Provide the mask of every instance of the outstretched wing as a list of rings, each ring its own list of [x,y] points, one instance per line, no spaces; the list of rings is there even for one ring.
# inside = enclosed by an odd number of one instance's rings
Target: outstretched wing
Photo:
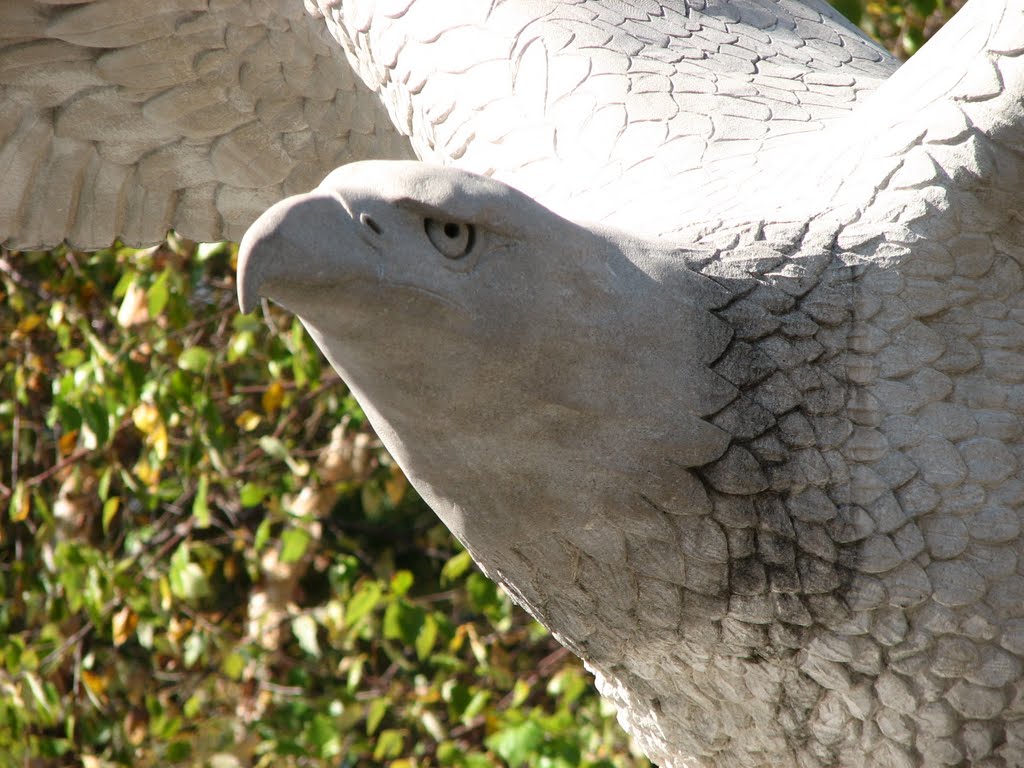
[[[323,33],[323,24],[294,1],[271,7],[248,0],[229,0],[210,11],[201,0],[143,3],[138,0],[91,0],[73,5],[45,0],[17,0],[0,8],[0,169],[6,177],[0,196],[0,243],[26,248],[67,240],[80,247],[100,247],[118,235],[133,243],[157,240],[170,226],[193,238],[238,237],[255,215],[284,195],[311,187],[334,166],[363,157],[408,157],[408,147],[384,118],[385,111],[423,159],[451,163],[508,181],[570,219],[597,219],[653,236],[706,218],[753,181],[798,156],[808,138],[845,115],[897,68],[895,62],[820,0],[653,0],[568,2],[564,0],[391,0],[387,2],[317,0],[320,13],[348,56],[351,69]]]
[[[896,69],[897,63],[824,2],[792,0],[589,0],[584,3],[549,0],[476,1],[418,0],[367,3],[318,0],[326,20],[365,82],[380,94],[393,120],[423,158],[494,176],[513,184],[564,216],[578,220],[601,220],[642,234],[663,234],[667,228],[705,219],[718,203],[726,204],[776,156],[797,161],[807,138],[848,113]]]
[[[395,132],[375,95],[359,82],[318,20],[306,14],[300,2],[266,3],[234,0],[211,5],[203,0],[90,0],[68,4],[51,0],[3,0],[0,9],[0,244],[21,248],[55,245],[65,239],[80,248],[106,247],[116,236],[134,244],[156,242],[172,227],[194,239],[240,238],[248,224],[282,196],[314,186],[329,169],[348,161],[372,156],[410,157],[409,144]]]
[[[822,146],[810,156],[791,180],[808,190],[816,205],[831,207],[837,220],[887,221],[885,211],[907,208],[907,198],[916,197],[921,202],[894,225],[920,219],[924,227],[935,220],[926,207],[942,211],[955,208],[961,232],[997,233],[1018,249],[1024,237],[1024,87],[1024,4],[1019,0],[972,0],[902,69],[856,112],[821,136]]]

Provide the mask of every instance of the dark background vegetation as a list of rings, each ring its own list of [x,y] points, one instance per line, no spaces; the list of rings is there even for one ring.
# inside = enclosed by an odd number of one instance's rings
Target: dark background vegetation
[[[357,405],[293,318],[272,308],[245,317],[236,310],[233,244],[199,245],[172,237],[156,248],[0,254],[0,691],[0,766],[372,766],[648,766],[630,746],[579,664],[480,574],[381,449]],[[913,53],[954,11],[940,0],[885,3],[838,0],[840,9],[903,58]]]

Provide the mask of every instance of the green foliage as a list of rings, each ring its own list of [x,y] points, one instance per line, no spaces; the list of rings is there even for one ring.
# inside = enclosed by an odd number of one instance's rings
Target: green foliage
[[[898,58],[905,59],[913,55],[967,0],[830,0],[831,4],[855,24],[879,41]]]
[[[376,444],[363,415],[297,322],[286,313],[240,316],[234,299],[234,247],[171,241],[150,250],[0,254],[0,495],[0,768],[30,764],[81,766],[396,766],[641,766],[581,666],[478,571]]]

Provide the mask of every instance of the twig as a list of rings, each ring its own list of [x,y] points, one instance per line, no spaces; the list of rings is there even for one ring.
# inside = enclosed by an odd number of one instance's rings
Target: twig
[[[266,681],[260,681],[260,688],[269,692],[289,696],[301,696],[305,694],[305,689],[297,686],[286,686]]]
[[[12,403],[14,412],[13,417],[12,429],[11,464],[10,472],[12,489],[17,489],[19,480],[19,460],[18,455],[20,432],[20,412],[16,393]]]
[[[7,275],[13,283],[23,289],[32,291],[45,300],[49,302],[55,299],[54,295],[40,286],[33,283],[29,280],[20,272],[4,257],[0,255],[0,271]]]
[[[76,463],[83,458],[93,452],[89,449],[85,448],[79,448],[71,454],[47,469],[26,481],[26,485],[33,487],[42,483],[69,465]]]
[[[45,657],[40,664],[40,669],[45,669],[51,664],[59,660],[68,650],[72,646],[79,642],[90,632],[94,629],[94,624],[90,620],[67,639],[57,648]],[[104,613],[107,607],[105,605]]]

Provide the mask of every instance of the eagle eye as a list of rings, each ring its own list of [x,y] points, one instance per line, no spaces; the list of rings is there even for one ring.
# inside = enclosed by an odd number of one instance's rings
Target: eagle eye
[[[458,259],[468,254],[472,249],[475,238],[475,232],[472,225],[465,223],[449,221],[442,221],[431,218],[425,218],[424,225],[426,234],[431,243],[446,259]]]

